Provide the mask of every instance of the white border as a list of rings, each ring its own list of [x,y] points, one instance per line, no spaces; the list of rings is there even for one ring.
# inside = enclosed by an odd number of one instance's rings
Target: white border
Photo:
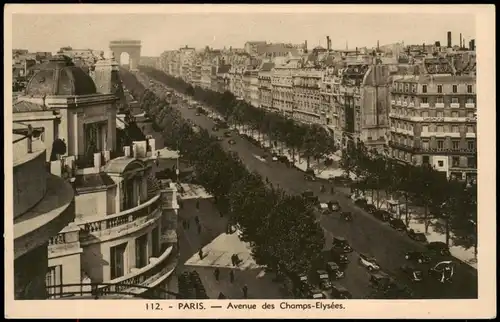
[[[141,5],[126,5],[52,4],[34,5],[9,4],[5,6],[4,45],[4,66],[11,66],[12,34],[12,13],[47,14],[51,13],[80,14],[116,14],[133,13],[138,14],[167,12],[172,13],[285,13],[289,12],[322,13],[429,13],[444,14],[467,13],[476,15],[477,73],[478,134],[482,141],[478,141],[478,160],[479,204],[481,217],[478,221],[479,248],[478,252],[479,300],[469,300],[386,301],[364,300],[334,301],[345,305],[346,310],[261,310],[263,302],[274,303],[277,308],[281,300],[266,300],[230,301],[212,300],[204,301],[206,310],[176,310],[176,304],[190,302],[173,300],[161,302],[163,311],[145,311],[145,303],[152,301],[137,300],[124,302],[115,300],[27,301],[13,301],[13,259],[12,180],[11,152],[12,116],[11,68],[6,68],[4,76],[5,92],[4,108],[5,178],[5,295],[6,318],[100,318],[104,317],[143,318],[248,318],[256,317],[285,318],[456,318],[464,319],[479,318],[491,318],[496,316],[496,209],[495,108],[495,13],[493,5],[304,5]],[[256,303],[258,310],[242,310],[210,309],[211,304],[225,306],[229,302]],[[294,300],[287,302],[303,303],[309,300]]]

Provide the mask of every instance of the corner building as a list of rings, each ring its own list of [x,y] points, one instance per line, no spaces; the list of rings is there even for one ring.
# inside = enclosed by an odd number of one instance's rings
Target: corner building
[[[476,120],[476,80],[474,76],[426,75],[418,76],[404,76],[394,80],[391,90],[391,98],[390,125],[391,137],[390,144],[392,156],[401,161],[416,164],[429,164],[447,176],[463,180],[476,180],[477,173]]]
[[[44,146],[50,147],[52,152],[47,165],[52,175],[72,184],[64,190],[74,195],[74,212],[70,222],[53,231],[48,241],[48,266],[44,276],[47,298],[81,298],[96,292],[106,297],[151,296],[162,298],[167,296],[163,290],[168,289],[168,282],[177,265],[176,219],[178,206],[175,186],[169,182],[159,182],[154,175],[155,143],[153,139],[132,142],[130,146],[118,146],[116,136],[116,113],[118,97],[110,91],[117,86],[118,65],[113,57],[102,58],[96,65],[96,76],[95,80],[72,65],[71,61],[56,57],[28,83],[26,93],[14,107],[15,128],[19,133],[21,124],[28,124],[36,130]],[[43,123],[47,111],[57,116],[52,123]],[[26,118],[29,111],[33,117]]]

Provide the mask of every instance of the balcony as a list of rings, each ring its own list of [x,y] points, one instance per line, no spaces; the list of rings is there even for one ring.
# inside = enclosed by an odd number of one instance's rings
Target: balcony
[[[394,105],[396,104],[396,101],[395,100],[391,100],[391,104]]]
[[[149,260],[149,264],[143,268],[137,269],[127,275],[117,278],[105,283],[87,284],[72,284],[48,286],[47,291],[49,295],[49,299],[83,299],[92,296],[92,298],[101,298],[105,299],[138,297],[147,298],[161,298],[165,299],[168,295],[176,297],[179,295],[156,287],[170,276],[171,276],[177,265],[177,256],[170,256],[175,249],[170,245],[158,258],[152,257]],[[147,297],[146,293],[153,293]]]
[[[408,105],[409,104],[405,101],[403,101],[402,104],[403,107],[407,107]]]
[[[156,196],[144,203],[135,207],[116,214],[104,217],[102,216],[96,216],[92,219],[84,218],[82,222],[77,222],[77,224],[81,230],[81,243],[90,242],[95,238],[108,238],[113,238],[113,234],[109,231],[115,228],[119,228],[116,233],[121,233],[126,232],[128,228],[136,227],[152,218],[152,215],[156,215],[157,210],[161,209],[161,201],[160,194],[157,194]]]
[[[444,108],[444,103],[435,103],[435,108]]]
[[[414,108],[415,106],[416,105],[412,102],[411,101],[408,105],[408,107]]]
[[[429,108],[430,104],[429,106],[429,103],[420,103],[420,108]]]
[[[466,103],[465,106],[467,108],[475,108],[475,103]]]
[[[458,103],[451,103],[450,106],[452,108],[460,108],[460,104]]]

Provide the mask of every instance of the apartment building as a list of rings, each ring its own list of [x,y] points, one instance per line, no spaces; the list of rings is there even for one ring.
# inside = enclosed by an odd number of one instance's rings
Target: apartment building
[[[334,133],[334,137],[336,137],[335,132],[336,131],[340,133],[340,126],[341,124],[339,116],[339,106],[338,97],[340,81],[335,82],[337,75],[337,69],[333,66],[327,66],[323,72],[323,76],[320,87],[321,103],[320,109],[324,112],[322,122],[330,131]],[[337,93],[337,96],[333,95]]]
[[[269,110],[273,109],[273,102],[272,91],[271,76],[272,70],[274,67],[274,63],[270,62],[264,62],[261,66],[258,72],[259,94],[260,107]]]
[[[186,81],[190,81],[191,77],[192,65],[193,67],[196,51],[195,53],[195,48],[191,48],[186,45],[185,47],[179,49],[180,67],[180,77]]]
[[[194,86],[199,86],[201,85],[202,67],[202,59],[200,55],[196,54],[193,58],[193,62],[191,66],[190,77],[190,81],[193,85]]]
[[[390,144],[392,156],[397,159],[405,162],[417,164],[430,164],[437,170],[443,172],[448,177],[452,177],[464,180],[475,180],[477,171],[476,122],[476,79],[472,76],[440,75],[427,75],[401,77],[393,82],[391,93],[391,102],[390,121],[391,139]]]
[[[273,102],[272,107],[276,110],[282,113],[288,117],[293,117],[294,103],[293,74],[297,72],[298,66],[294,65],[284,64],[286,65],[278,65],[273,68],[271,75],[271,79]]]
[[[216,86],[215,90],[218,92],[222,93],[226,91],[229,91],[230,87],[230,77],[229,73],[231,68],[231,65],[221,65],[217,68],[216,73]]]
[[[250,94],[250,104],[255,107],[260,107],[260,103],[259,82],[259,74],[258,76],[259,70],[257,69],[253,69],[255,70],[250,71],[250,81],[249,86],[250,86],[249,90]]]
[[[313,124],[322,124],[323,121],[321,107],[321,95],[320,91],[323,75],[323,71],[315,68],[301,68],[294,73],[292,77],[293,81],[294,104],[293,115],[294,119],[299,120],[297,121]]]
[[[210,89],[211,87],[211,83],[212,63],[212,58],[208,56],[205,56],[202,61],[201,70],[200,86],[206,89]]]
[[[67,180],[73,187],[58,193],[58,198],[52,198],[51,202],[61,203],[57,211],[64,211],[63,203],[69,202],[74,191],[74,214],[71,222],[57,230],[51,232],[46,255],[48,261],[44,283],[46,297],[55,299],[70,296],[90,295],[91,290],[110,295],[118,296],[118,292],[126,292],[140,296],[146,296],[165,288],[176,266],[177,254],[175,233],[177,218],[176,190],[174,185],[158,183],[153,174],[155,147],[155,140],[137,141],[130,146],[120,146],[116,137],[117,107],[118,99],[111,89],[120,85],[118,65],[112,58],[95,66],[101,72],[94,80],[82,70],[63,57],[55,57],[35,74],[28,84],[25,95],[13,106],[14,131],[19,135],[38,137],[47,155],[41,153],[44,168],[47,162],[52,176]],[[23,200],[34,200],[35,195],[23,196]]]

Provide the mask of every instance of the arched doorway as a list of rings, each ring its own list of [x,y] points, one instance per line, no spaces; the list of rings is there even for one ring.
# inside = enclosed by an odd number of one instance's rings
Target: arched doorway
[[[130,56],[128,52],[123,52],[120,54],[119,61],[120,65],[124,67],[129,68],[130,66]]]

